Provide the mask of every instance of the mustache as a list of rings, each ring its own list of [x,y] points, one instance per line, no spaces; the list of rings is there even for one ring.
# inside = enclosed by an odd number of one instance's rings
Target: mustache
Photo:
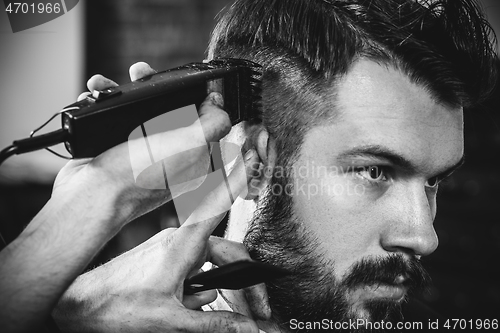
[[[421,292],[429,288],[431,282],[431,278],[418,259],[414,256],[406,260],[402,253],[388,255],[387,257],[365,258],[355,264],[346,278],[342,281],[342,285],[349,290],[364,285],[382,284],[393,285],[401,285],[408,288],[409,292],[413,293],[417,292]],[[401,277],[405,278],[400,284],[396,280]]]

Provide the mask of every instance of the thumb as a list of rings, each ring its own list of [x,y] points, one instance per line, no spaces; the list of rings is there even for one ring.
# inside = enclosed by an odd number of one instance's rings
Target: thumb
[[[259,329],[256,322],[240,314],[232,312],[222,311],[205,312],[189,310],[191,313],[194,320],[190,320],[188,325],[193,327],[185,327],[187,332],[200,333],[211,333],[215,332],[224,333],[232,333],[236,332],[241,333],[259,333]]]

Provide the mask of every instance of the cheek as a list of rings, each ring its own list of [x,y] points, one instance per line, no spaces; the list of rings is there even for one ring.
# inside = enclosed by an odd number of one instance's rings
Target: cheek
[[[295,182],[294,199],[295,212],[303,222],[306,229],[314,235],[321,245],[322,250],[329,260],[333,260],[336,268],[336,273],[339,277],[356,261],[370,254],[370,249],[378,243],[378,227],[376,221],[381,221],[370,204],[373,199],[371,193],[347,176],[338,175],[334,176],[298,177]]]

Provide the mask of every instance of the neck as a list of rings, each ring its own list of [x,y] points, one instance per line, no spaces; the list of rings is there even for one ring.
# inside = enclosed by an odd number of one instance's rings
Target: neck
[[[256,209],[256,205],[253,201],[249,200],[245,200],[238,197],[232,206],[230,213],[229,222],[225,234],[225,238],[233,241],[242,243],[245,236],[247,232],[254,213]]]

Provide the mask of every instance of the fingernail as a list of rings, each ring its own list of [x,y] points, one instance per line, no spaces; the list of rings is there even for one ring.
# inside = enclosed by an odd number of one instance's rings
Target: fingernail
[[[251,149],[247,151],[244,157],[244,160],[247,162],[252,159],[253,155],[254,157],[254,152],[256,152],[252,149]]]
[[[224,106],[224,101],[223,97],[220,93],[214,92],[213,91],[210,95],[210,99],[212,103],[213,104],[221,108],[225,107]]]

